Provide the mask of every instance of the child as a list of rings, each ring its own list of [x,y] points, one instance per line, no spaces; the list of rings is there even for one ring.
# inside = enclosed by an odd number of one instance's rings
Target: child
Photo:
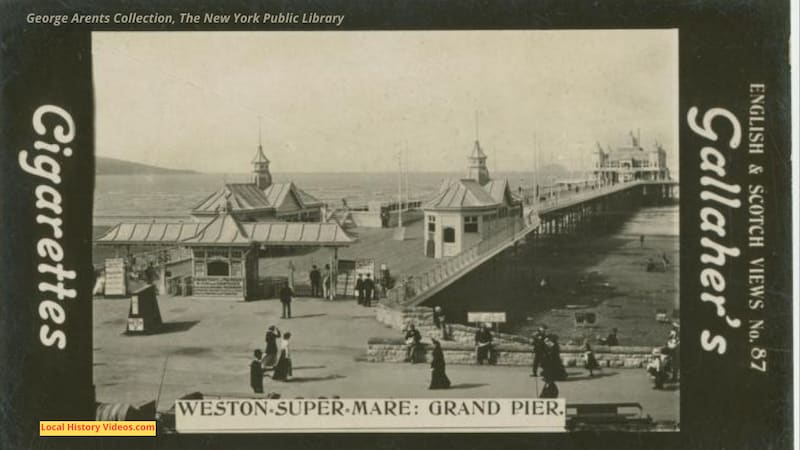
[[[255,393],[263,393],[263,372],[261,364],[262,356],[261,350],[255,349],[253,355],[253,359],[250,365],[250,370],[251,386]]]
[[[585,367],[589,372],[591,377],[593,377],[593,370],[600,370],[600,367],[598,363],[591,347],[587,340],[584,344]]]

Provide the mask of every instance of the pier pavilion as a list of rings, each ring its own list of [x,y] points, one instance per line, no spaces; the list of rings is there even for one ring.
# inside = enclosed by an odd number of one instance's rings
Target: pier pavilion
[[[441,258],[456,255],[480,242],[522,215],[522,202],[512,195],[507,180],[491,180],[486,163],[486,156],[476,139],[469,161],[467,178],[444,181],[437,194],[429,201],[422,205],[426,227],[424,236],[425,254],[430,257]]]
[[[283,183],[273,183],[269,167],[270,162],[264,154],[260,144],[251,163],[253,166],[251,183],[226,183],[221,189],[205,198],[193,208],[190,213],[194,218],[202,221],[214,218],[221,210],[226,209],[239,220],[245,222],[272,221],[303,222],[321,222],[323,203],[291,182]]]
[[[621,147],[605,150],[598,144],[594,154],[594,167],[593,172],[596,180],[604,184],[611,184],[620,182],[670,180],[669,170],[666,164],[666,152],[662,146],[657,143],[651,148],[646,150],[641,146],[639,137],[631,133],[630,137],[632,142],[630,147]]]
[[[139,247],[148,246],[158,249],[180,248],[189,250],[184,255],[190,261],[188,275],[191,281],[192,293],[196,296],[241,298],[247,300],[267,297],[271,295],[264,280],[259,278],[259,258],[269,253],[270,249],[283,248],[330,248],[330,265],[335,269],[339,248],[348,246],[356,241],[335,223],[242,222],[228,210],[223,210],[206,225],[174,223],[170,224],[146,223],[118,224],[97,239],[97,244],[125,247],[135,246]],[[161,281],[165,278],[166,263],[158,265],[162,271]]]

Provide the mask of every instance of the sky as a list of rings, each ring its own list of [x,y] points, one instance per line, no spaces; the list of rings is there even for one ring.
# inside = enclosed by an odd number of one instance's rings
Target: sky
[[[263,149],[274,172],[324,172],[397,171],[400,151],[410,171],[463,171],[477,135],[487,156],[490,171],[525,171],[548,162],[558,162],[574,170],[589,166],[596,141],[614,147],[630,144],[629,132],[638,130],[645,148],[658,141],[667,149],[669,167],[677,173],[678,117],[678,30],[479,31],[255,32],[93,32],[97,154],[165,167],[211,172],[247,173],[259,142],[259,122]]]

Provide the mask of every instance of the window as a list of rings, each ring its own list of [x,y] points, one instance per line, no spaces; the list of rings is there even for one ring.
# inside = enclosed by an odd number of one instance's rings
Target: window
[[[207,262],[207,276],[229,276],[230,272],[230,267],[227,261],[217,260],[215,261]]]
[[[478,216],[464,216],[464,233],[478,233]]]
[[[435,232],[436,228],[436,217],[432,215],[428,215],[430,216],[427,216],[428,227],[428,231],[431,232]]]
[[[454,243],[455,241],[455,229],[450,227],[447,227],[443,229],[443,241],[446,243]]]

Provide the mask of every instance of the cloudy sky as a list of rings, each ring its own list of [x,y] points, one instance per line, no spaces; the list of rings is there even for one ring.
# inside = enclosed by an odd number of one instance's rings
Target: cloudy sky
[[[259,116],[262,124],[262,142],[274,172],[396,171],[398,151],[408,146],[408,168],[419,171],[462,171],[476,133],[475,116],[479,114],[479,138],[489,157],[489,168],[501,171],[532,169],[537,145],[544,161],[553,158],[568,166],[587,165],[596,141],[614,146],[628,144],[629,131],[639,129],[645,147],[657,140],[668,150],[670,165],[677,172],[678,66],[676,30],[627,30],[623,31],[433,31],[411,32],[247,32],[93,33],[93,58],[96,96],[97,154],[161,166],[211,172],[247,172],[258,142]]]

